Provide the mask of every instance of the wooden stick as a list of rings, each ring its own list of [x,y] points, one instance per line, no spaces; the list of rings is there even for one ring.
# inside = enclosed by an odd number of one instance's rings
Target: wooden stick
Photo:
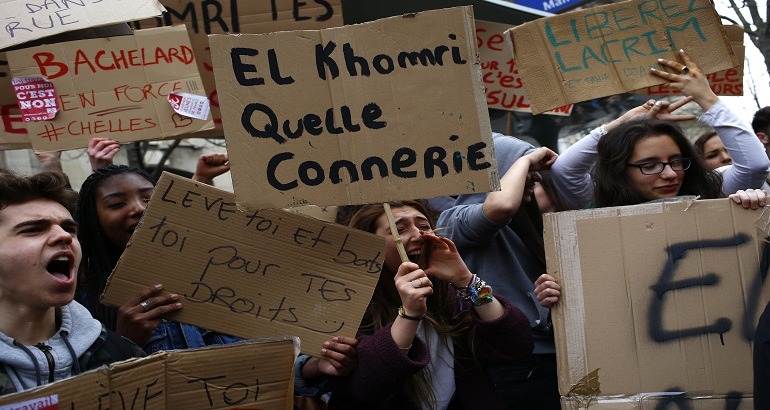
[[[404,247],[394,220],[392,213],[391,208],[389,203],[383,203],[384,210],[388,220],[392,236],[402,262],[408,262],[409,260]]]

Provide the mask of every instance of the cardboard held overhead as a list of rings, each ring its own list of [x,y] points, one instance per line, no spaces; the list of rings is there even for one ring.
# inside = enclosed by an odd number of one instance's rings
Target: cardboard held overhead
[[[589,406],[584,406],[578,400],[562,398],[562,410],[583,410],[587,408],[591,410],[651,410],[674,409],[701,410],[755,410],[753,397],[734,396],[727,396],[687,397],[681,394],[662,393],[655,395],[643,395],[627,398],[601,398],[591,402]]]
[[[743,72],[745,56],[745,47],[743,41],[744,35],[744,31],[742,27],[735,25],[726,25],[724,28],[730,42],[731,47],[739,64],[737,67],[706,75],[712,90],[716,94],[720,96],[743,96]],[[651,95],[680,95],[682,91],[662,85],[658,85],[635,91],[637,93]]]
[[[0,49],[4,49],[33,40],[65,32],[91,27],[101,26],[161,15],[165,9],[157,0],[92,0],[70,1],[24,0],[0,0],[0,7],[3,11],[3,30],[0,30]]]
[[[198,120],[175,113],[167,99],[170,92],[179,91],[202,95],[204,91],[186,30],[183,26],[135,31],[134,35],[76,41],[28,48],[7,53],[13,78],[41,76],[52,82],[60,109],[53,121],[31,121],[26,123],[32,145],[36,152],[47,152],[86,147],[92,137],[106,137],[123,142],[157,139],[177,136],[214,127],[212,120]]]
[[[234,194],[165,173],[160,179],[141,223],[109,280],[101,302],[119,307],[138,292],[160,282],[166,292],[177,293],[184,308],[166,318],[245,338],[293,335],[301,337],[303,352],[318,355],[323,342],[334,336],[355,336],[378,279],[384,257],[384,239],[371,234],[318,220],[298,213],[279,210],[259,211],[236,209]]]
[[[516,67],[511,48],[506,42],[504,32],[509,29],[509,25],[485,21],[476,19],[476,39],[481,65],[483,82],[485,87],[488,108],[531,113],[530,104],[524,93],[523,83]],[[543,113],[560,116],[570,116],[573,104]]]
[[[208,34],[242,33],[259,34],[280,31],[303,30],[315,30],[343,25],[341,0],[318,0],[308,1],[286,0],[257,1],[243,0],[161,0],[167,11],[162,17],[132,22],[136,29],[184,24],[187,26],[206,94],[212,102],[212,115],[216,128],[205,132],[206,135],[223,136],[221,117],[209,48]],[[195,136],[205,136],[199,133]]]
[[[28,137],[26,128],[20,114],[17,100],[11,84],[11,73],[5,52],[0,52],[0,150],[15,149],[24,149],[32,147]],[[133,34],[127,24],[122,23],[102,27],[82,29],[56,35],[44,39],[51,43],[91,38],[115,36]],[[35,45],[43,41],[39,40],[28,44],[28,46]]]
[[[656,62],[659,57],[680,62],[678,50],[682,48],[706,75],[736,67],[739,63],[731,48],[720,19],[709,0],[631,0],[540,19],[517,26],[508,31],[508,41],[512,42],[518,67],[533,113],[540,113],[563,105],[654,86],[668,81],[649,73],[650,67],[665,69]]]
[[[234,185],[239,204],[254,208],[292,207],[306,204],[325,205],[356,204],[494,190],[499,186],[491,139],[491,132],[476,51],[472,7],[459,7],[400,16],[352,26],[314,31],[281,32],[261,35],[209,36]]]
[[[275,339],[253,341],[195,349],[159,352],[145,358],[123,361],[57,382],[15,394],[0,397],[0,410],[64,408],[71,409],[124,409],[133,408],[156,409],[223,409],[236,407],[283,410],[293,408],[293,363],[299,348],[297,339]]]
[[[752,341],[758,318],[770,298],[770,291],[764,282],[769,254],[770,213],[767,208],[747,210],[727,199],[647,204],[551,214],[545,216],[546,269],[561,283],[561,299],[552,311],[556,339],[560,393],[570,401],[596,399],[586,385],[586,375],[598,369],[595,385],[600,389],[600,397],[627,397],[654,392],[684,392],[683,397],[751,397],[752,390]]]

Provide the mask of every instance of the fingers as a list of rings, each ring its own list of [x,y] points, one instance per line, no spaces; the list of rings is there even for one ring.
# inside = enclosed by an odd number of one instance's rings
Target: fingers
[[[167,294],[147,299],[139,304],[138,309],[144,313],[142,318],[149,320],[158,319],[171,312],[181,309],[182,304],[178,302],[178,294]]]
[[[223,165],[227,163],[229,159],[227,155],[220,153],[215,153],[213,154],[207,154],[201,155],[199,159],[209,166],[218,166]]]
[[[740,190],[728,197],[736,203],[742,205],[743,208],[748,209],[757,209],[761,206],[762,207],[766,206],[767,193],[764,190],[748,189],[746,190]]]
[[[669,107],[668,112],[670,113],[685,105],[693,100],[693,96],[688,96],[677,100],[677,101],[670,104]]]
[[[697,65],[696,64],[683,49],[679,50],[680,57],[681,57],[683,61],[685,66],[688,67],[688,70],[699,70]]]
[[[158,294],[163,288],[163,284],[157,284],[148,288],[144,289],[137,294],[126,302],[123,306],[128,306],[133,307],[137,306],[142,302],[151,297]]]
[[[550,307],[558,301],[560,296],[560,285],[556,282],[554,278],[547,274],[543,274],[535,282],[536,287],[534,292],[541,305],[545,307]]]

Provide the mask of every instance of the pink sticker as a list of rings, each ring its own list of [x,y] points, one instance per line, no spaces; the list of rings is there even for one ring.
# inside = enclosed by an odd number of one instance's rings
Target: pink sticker
[[[199,95],[180,92],[174,92],[168,95],[168,100],[174,110],[177,114],[202,120],[207,119],[210,111],[210,103],[207,97]]]
[[[14,403],[7,405],[1,405],[0,410],[34,409],[39,410],[56,410],[59,408],[58,403],[58,394],[51,395],[21,402]]]
[[[13,77],[12,82],[22,117],[24,122],[35,121],[46,121],[54,119],[59,108],[53,83],[42,77],[36,76],[28,77]]]

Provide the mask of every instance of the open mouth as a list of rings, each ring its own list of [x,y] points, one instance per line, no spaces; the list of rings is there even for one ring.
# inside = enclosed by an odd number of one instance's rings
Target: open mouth
[[[59,280],[64,281],[70,279],[70,274],[72,270],[73,261],[71,257],[66,255],[62,255],[57,257],[56,257],[47,264],[46,269],[49,273]]]

